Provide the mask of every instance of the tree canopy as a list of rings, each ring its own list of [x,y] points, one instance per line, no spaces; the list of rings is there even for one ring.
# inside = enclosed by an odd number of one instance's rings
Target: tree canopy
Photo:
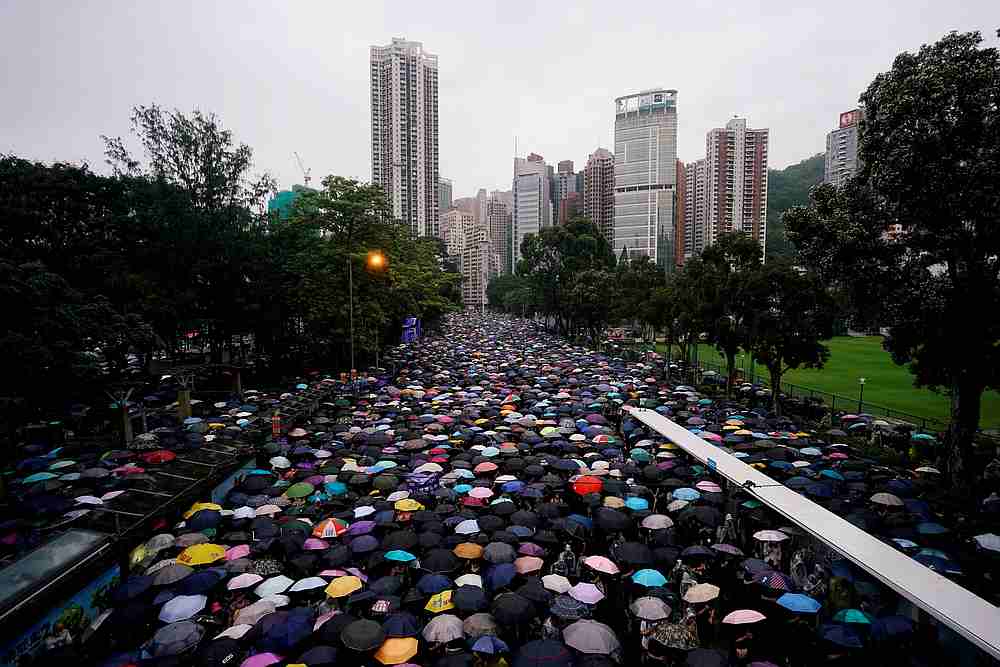
[[[842,290],[856,320],[889,328],[885,346],[897,363],[909,363],[917,385],[944,388],[952,397],[952,417],[947,462],[955,481],[972,476],[972,441],[978,425],[983,390],[1000,386],[1000,140],[1000,53],[994,48],[982,48],[980,33],[952,33],[914,53],[900,53],[889,71],[879,74],[861,96],[866,118],[860,125],[859,156],[862,166],[855,180],[840,190],[827,186],[816,189],[807,207],[795,209],[784,216],[789,235],[798,249],[800,260]]]

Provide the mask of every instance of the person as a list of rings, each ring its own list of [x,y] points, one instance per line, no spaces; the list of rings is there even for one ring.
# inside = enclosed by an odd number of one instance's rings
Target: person
[[[570,544],[565,542],[564,548],[557,560],[552,566],[552,573],[564,576],[568,578],[577,576],[577,561],[576,556]]]

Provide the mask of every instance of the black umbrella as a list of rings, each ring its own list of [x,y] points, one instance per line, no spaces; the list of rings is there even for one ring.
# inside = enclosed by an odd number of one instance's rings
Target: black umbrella
[[[464,585],[456,588],[452,595],[452,602],[459,610],[467,612],[477,612],[485,610],[488,606],[486,595],[484,591],[477,586]]]
[[[344,646],[355,651],[364,652],[373,650],[382,644],[385,638],[385,633],[380,624],[370,620],[357,620],[346,626],[341,633],[341,640]]]
[[[560,642],[548,639],[530,641],[523,645],[514,656],[512,667],[571,667],[573,663],[572,656],[568,648]]]
[[[636,542],[624,542],[617,550],[615,557],[616,560],[636,567],[650,566],[653,562],[653,557],[652,552],[648,546],[642,543]]]
[[[421,567],[426,570],[433,573],[447,573],[451,572],[457,568],[459,564],[458,560],[450,550],[439,548],[435,548],[430,550],[421,560]]]
[[[530,621],[537,614],[534,605],[526,598],[516,593],[503,593],[494,600],[492,611],[493,616],[500,624],[512,626]]]
[[[620,532],[625,530],[632,525],[631,519],[625,514],[612,508],[604,507],[600,507],[594,511],[594,520],[597,526],[606,532]]]

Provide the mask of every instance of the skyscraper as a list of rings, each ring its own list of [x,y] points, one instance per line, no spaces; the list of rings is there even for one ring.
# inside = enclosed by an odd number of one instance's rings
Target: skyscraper
[[[549,171],[542,156],[532,153],[526,159],[515,157],[514,162],[513,193],[513,217],[511,271],[521,258],[520,249],[524,237],[530,234],[535,234],[551,224],[551,207]]]
[[[684,190],[684,222],[683,255],[685,260],[697,255],[703,251],[706,245],[707,232],[706,201],[706,162],[703,158],[686,164],[683,169],[685,183]]]
[[[859,108],[840,114],[838,128],[828,133],[826,140],[826,150],[824,170],[824,182],[839,186],[855,175],[860,165],[857,158],[858,136],[858,122],[863,119],[863,113]]]
[[[554,204],[553,211],[553,224],[564,224],[569,220],[564,213],[575,209],[572,204],[568,206],[563,202],[577,192],[577,178],[574,172],[574,163],[570,160],[559,161],[553,184],[553,200]]]
[[[453,207],[443,215],[442,236],[445,241],[448,255],[457,256],[463,251],[468,237],[472,234],[475,226],[474,216],[459,209]]]
[[[613,245],[616,256],[624,249],[630,259],[647,256],[666,271],[674,267],[677,123],[677,90],[656,89],[616,98],[614,173],[615,177]]]
[[[686,175],[685,166],[682,161],[676,160],[676,181],[675,218],[674,264],[679,267],[684,264],[685,256],[686,220]]]
[[[439,179],[439,194],[438,198],[439,204],[438,208],[439,214],[439,218],[452,207],[453,189],[453,185],[451,180],[443,177]]]
[[[495,273],[501,274],[510,273],[512,269],[511,220],[511,214],[504,199],[499,191],[493,191],[487,202],[487,217],[491,248],[491,255],[495,258],[496,268]]]
[[[597,148],[589,157],[584,171],[583,204],[583,213],[591,222],[595,224],[611,245],[613,244],[614,234],[614,157],[607,149]]]
[[[370,47],[370,62],[372,138],[372,181],[385,191],[393,217],[408,225],[415,236],[440,236],[439,226],[438,67],[437,56],[425,52],[421,43],[394,37],[389,45]]]
[[[706,182],[705,209],[707,234],[704,243],[709,246],[723,233],[739,231],[757,240],[763,252],[766,248],[767,162],[769,129],[748,129],[746,119],[735,117],[722,128],[716,128],[709,131],[706,138]]]

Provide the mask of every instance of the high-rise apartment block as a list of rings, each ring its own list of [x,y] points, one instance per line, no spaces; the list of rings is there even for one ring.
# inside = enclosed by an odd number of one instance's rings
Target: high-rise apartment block
[[[683,241],[683,259],[686,260],[701,253],[706,246],[706,239],[710,237],[707,230],[706,199],[706,191],[707,183],[705,158],[684,164],[683,168],[684,182],[683,211],[684,228]]]
[[[452,206],[453,192],[453,185],[451,180],[446,178],[439,178],[439,193],[438,197],[439,205],[439,217],[444,215]]]
[[[614,208],[615,204],[614,187],[614,157],[607,149],[597,148],[589,157],[584,171],[583,202],[583,215],[595,224],[611,245],[613,244],[614,232]]]
[[[502,274],[511,272],[512,258],[512,241],[511,228],[512,222],[511,213],[506,202],[499,191],[493,191],[487,202],[487,223],[491,247],[491,254],[495,262],[495,273]]]
[[[674,267],[677,122],[677,90],[656,89],[616,98],[615,134],[613,247],[616,255],[624,253],[630,258],[648,257],[666,271]]]
[[[709,130],[706,137],[705,211],[707,234],[704,243],[710,246],[721,234],[737,231],[757,240],[763,252],[766,248],[767,176],[769,129],[748,129],[746,119],[736,117],[727,122],[726,127]]]
[[[421,43],[394,38],[389,45],[370,47],[370,64],[372,140],[372,181],[385,191],[393,217],[407,225],[415,236],[440,236],[439,219],[438,65],[437,56],[425,52]]]
[[[552,218],[549,170],[542,156],[532,153],[526,158],[514,158],[512,228],[512,245],[511,272],[521,257],[520,250],[523,239],[530,234],[536,234],[542,229],[550,225]]]
[[[855,175],[860,165],[857,157],[858,139],[858,124],[863,118],[863,113],[859,108],[839,114],[839,127],[829,133],[826,138],[826,149],[824,169],[824,182],[840,186]]]
[[[475,227],[475,220],[473,215],[457,208],[452,208],[443,215],[442,222],[442,237],[445,241],[447,254],[453,256],[460,255],[464,249],[468,238],[472,235]]]

